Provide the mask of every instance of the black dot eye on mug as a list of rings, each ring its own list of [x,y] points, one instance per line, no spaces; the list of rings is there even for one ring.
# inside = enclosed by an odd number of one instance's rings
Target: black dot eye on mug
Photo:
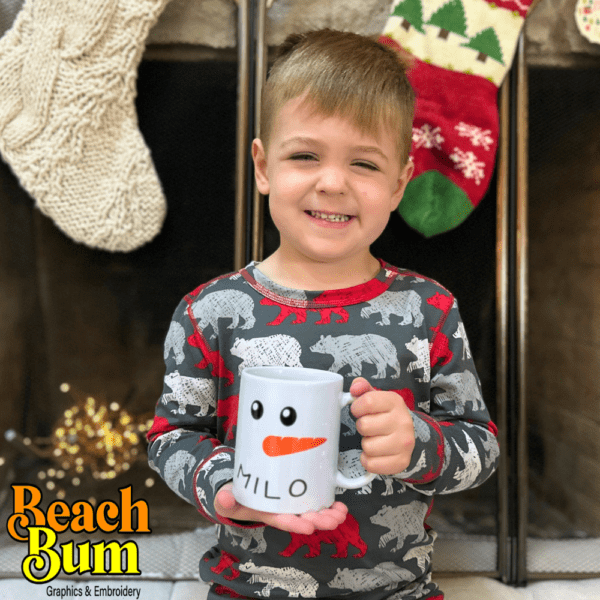
[[[281,411],[280,418],[281,422],[286,426],[290,426],[294,424],[296,420],[297,416],[296,411],[291,407],[286,407]]]
[[[251,408],[251,414],[253,418],[259,420],[262,416],[264,411],[263,406],[261,402],[257,400],[256,400],[252,403]]]

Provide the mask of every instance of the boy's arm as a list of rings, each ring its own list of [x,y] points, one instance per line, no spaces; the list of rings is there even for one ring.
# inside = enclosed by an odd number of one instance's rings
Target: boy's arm
[[[496,438],[497,432],[482,397],[481,387],[457,305],[455,301],[443,321],[434,331],[430,351],[431,360],[430,403],[430,413],[419,412],[417,405],[412,413],[415,436],[415,445],[409,466],[398,477],[425,495],[456,492],[475,487],[483,483],[496,469],[499,456],[499,446]]]
[[[492,474],[496,467],[499,455],[495,426],[492,422],[481,395],[481,389],[462,323],[455,303],[448,297],[452,304],[434,329],[430,347],[431,378],[429,384],[429,397],[414,398],[415,410],[410,410],[402,396],[395,392],[375,390],[364,378],[354,379],[350,391],[356,398],[351,410],[357,420],[357,430],[363,436],[361,462],[368,471],[384,475],[394,475],[415,489],[427,495],[459,491],[480,485]]]
[[[233,523],[226,519],[222,519],[214,512],[214,498],[221,486],[233,479],[233,448],[226,443],[226,434],[219,435],[217,419],[217,386],[210,374],[210,368],[199,368],[204,358],[201,350],[189,343],[195,333],[194,326],[187,312],[189,304],[183,299],[175,311],[165,342],[164,353],[166,370],[164,380],[163,392],[156,405],[154,423],[147,436],[149,464],[175,493],[196,507],[202,515],[214,522]]]

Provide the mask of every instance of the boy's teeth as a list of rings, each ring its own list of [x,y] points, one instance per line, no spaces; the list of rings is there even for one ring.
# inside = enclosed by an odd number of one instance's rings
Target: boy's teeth
[[[314,211],[308,211],[310,215],[316,218],[324,219],[333,222],[344,222],[350,219],[350,215],[336,214],[328,214],[320,212]]]

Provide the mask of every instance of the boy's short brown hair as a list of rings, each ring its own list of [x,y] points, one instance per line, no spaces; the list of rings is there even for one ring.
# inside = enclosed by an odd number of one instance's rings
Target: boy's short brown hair
[[[351,119],[360,130],[377,136],[383,126],[388,132],[396,130],[398,152],[402,164],[406,164],[411,146],[412,126],[414,111],[414,92],[407,78],[408,61],[394,50],[369,38],[353,33],[326,29],[307,33],[290,35],[279,48],[278,54],[263,90],[261,117],[261,138],[266,150],[276,115],[286,102],[307,93],[309,100],[314,103],[317,110],[328,116],[339,115]]]

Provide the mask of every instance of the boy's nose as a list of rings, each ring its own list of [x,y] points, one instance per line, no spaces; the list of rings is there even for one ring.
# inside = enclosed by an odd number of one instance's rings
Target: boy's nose
[[[346,190],[346,177],[343,169],[335,166],[329,166],[322,169],[318,183],[318,191],[327,194],[343,194]]]

